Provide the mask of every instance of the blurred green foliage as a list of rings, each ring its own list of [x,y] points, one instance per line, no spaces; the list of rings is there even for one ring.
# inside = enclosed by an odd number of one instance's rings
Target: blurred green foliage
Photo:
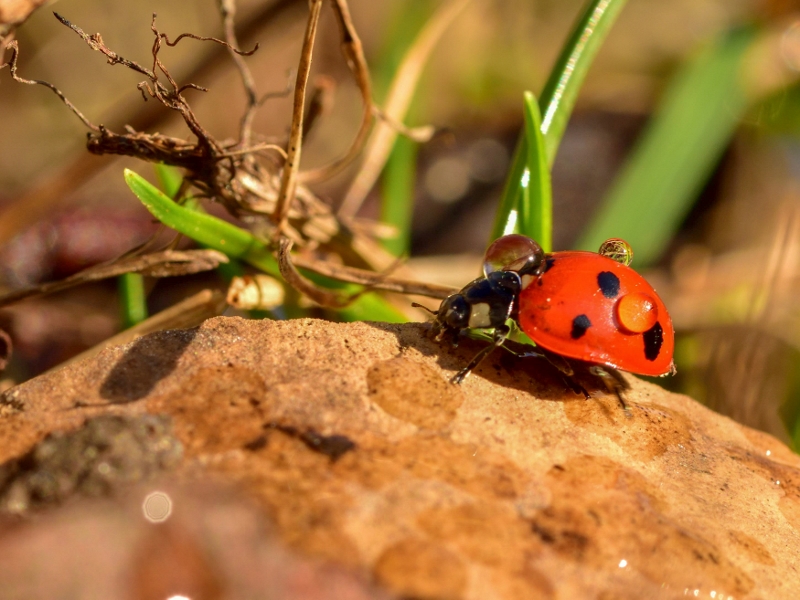
[[[682,223],[729,143],[751,101],[743,87],[743,60],[755,37],[755,31],[749,28],[731,33],[718,42],[712,44],[680,69],[672,79],[656,114],[640,137],[633,151],[605,199],[601,208],[577,244],[579,248],[595,251],[608,237],[622,237],[634,247],[637,267],[649,266],[656,262]]]
[[[122,327],[126,329],[144,320],[148,317],[144,279],[142,275],[134,273],[126,273],[118,277],[118,288],[120,296],[121,316]]]
[[[385,166],[381,181],[381,202],[380,221],[395,228],[397,234],[383,241],[384,248],[396,256],[408,255],[409,250],[417,168],[418,144],[404,136],[398,136]],[[393,78],[407,51],[433,11],[433,4],[425,0],[395,5],[396,14],[390,18],[380,55],[372,68],[372,72],[376,95],[379,100],[384,99]],[[413,102],[408,114],[413,116],[415,107]]]

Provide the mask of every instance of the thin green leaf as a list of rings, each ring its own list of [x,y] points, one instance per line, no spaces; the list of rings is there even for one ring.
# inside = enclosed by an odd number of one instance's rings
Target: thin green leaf
[[[520,199],[518,207],[519,211],[518,231],[523,234],[536,240],[546,252],[552,251],[552,188],[544,137],[541,130],[541,117],[535,96],[530,92],[525,92],[524,99],[525,131],[527,154],[527,177],[523,177],[523,188],[525,192]]]
[[[167,196],[174,199],[178,193],[183,182],[183,176],[178,168],[161,163],[158,163],[154,165],[154,170],[158,179],[161,188]]]
[[[280,277],[280,271],[277,262],[269,248],[251,233],[221,219],[180,206],[143,178],[133,171],[126,169],[124,175],[127,185],[151,213],[164,224],[205,246],[222,252],[230,257],[239,259],[275,277]],[[378,320],[394,322],[403,322],[407,320],[404,315],[392,306],[383,298],[374,294],[365,294],[357,299],[349,306],[338,311],[343,320]],[[344,285],[339,282],[311,274],[305,274],[316,283],[333,287],[341,287],[351,292],[360,289],[356,286]]]
[[[541,131],[544,136],[544,141],[547,163],[551,167],[585,77],[596,55],[627,0],[590,0],[579,17],[553,68],[540,96],[539,105],[542,118]],[[517,217],[516,211],[522,191],[521,187],[527,160],[526,136],[523,132],[517,145],[496,216],[491,239],[512,231]]]
[[[754,37],[752,30],[741,30],[728,35],[718,43],[711,46],[686,65],[675,77],[668,89],[660,110],[641,136],[631,156],[607,196],[599,212],[579,242],[577,247],[594,250],[608,237],[623,237],[634,247],[638,267],[656,261],[690,209],[697,195],[722,155],[748,106],[748,97],[742,85],[743,58]]]
[[[280,276],[277,262],[268,248],[251,233],[221,219],[180,206],[143,178],[134,172],[126,169],[124,175],[126,183],[148,210],[160,221],[169,227],[210,248],[220,251],[233,258],[241,259],[273,276]]]
[[[120,297],[121,318],[123,329],[127,329],[147,319],[148,315],[144,285],[144,279],[142,275],[134,273],[126,273],[117,278]]]
[[[162,163],[158,163],[153,166],[162,190],[171,198],[175,200],[183,182],[183,177],[179,169]],[[231,258],[228,262],[220,264],[216,269],[224,281],[229,282],[235,277],[244,275],[244,270],[239,261]],[[182,206],[190,210],[198,212],[205,212],[199,202],[194,198],[183,198]]]
[[[245,269],[239,260],[228,257],[231,259],[226,263],[221,264],[215,269],[225,282],[230,283],[234,277],[242,277],[245,273]],[[181,205],[185,208],[192,211],[205,214],[205,210],[200,202],[195,197],[185,197]],[[250,312],[251,317],[256,314],[254,310]]]
[[[141,275],[131,273],[122,275],[118,279],[118,285],[121,317],[124,330],[137,324],[147,318],[148,314],[144,290],[144,280]],[[160,163],[153,166],[161,186],[169,197],[174,198],[181,186],[182,178],[178,169]]]

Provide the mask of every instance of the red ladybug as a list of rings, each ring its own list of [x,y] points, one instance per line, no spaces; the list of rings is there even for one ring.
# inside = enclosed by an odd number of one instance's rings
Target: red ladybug
[[[438,341],[449,336],[454,343],[462,330],[469,328],[494,329],[494,344],[482,350],[453,380],[460,383],[490,351],[503,344],[510,331],[506,323],[511,318],[541,348],[564,357],[644,375],[664,375],[673,373],[674,330],[666,307],[650,284],[640,275],[628,266],[632,253],[626,242],[616,239],[609,240],[602,245],[599,253],[576,251],[545,253],[536,242],[524,236],[514,234],[498,238],[486,251],[483,276],[444,300],[436,314],[434,329]]]

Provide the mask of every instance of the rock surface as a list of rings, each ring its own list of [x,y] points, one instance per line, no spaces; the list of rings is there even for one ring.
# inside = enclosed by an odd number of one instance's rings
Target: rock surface
[[[556,370],[542,361],[497,351],[459,388],[447,380],[480,346],[466,339],[458,349],[445,348],[426,338],[427,325],[337,324],[312,320],[277,322],[216,318],[193,330],[157,333],[11,389],[0,398],[0,465],[0,502],[7,513],[28,513],[43,502],[24,501],[34,467],[31,458],[59,432],[77,430],[101,415],[124,415],[139,429],[144,413],[171,418],[171,433],[160,432],[166,456],[174,457],[175,439],[184,450],[181,461],[145,459],[138,445],[132,460],[82,462],[90,469],[121,469],[111,488],[125,491],[140,470],[143,481],[156,470],[177,484],[191,486],[208,479],[235,486],[255,503],[283,548],[300,560],[325,561],[402,597],[456,599],[529,598],[794,598],[800,586],[800,459],[774,438],[734,423],[694,402],[628,375],[630,416],[620,409],[616,398],[583,379],[593,398],[586,400],[569,390]],[[241,597],[234,584],[242,579],[222,560],[213,583],[196,582],[194,597]],[[35,522],[0,529],[0,557],[25,527],[46,527],[42,516]],[[338,597],[377,597],[379,592],[363,583],[356,593],[349,588]],[[66,499],[67,506],[44,513],[56,523],[65,511],[84,509]],[[62,486],[76,496],[87,495],[79,485]],[[196,503],[192,493],[178,492],[176,498]],[[118,545],[130,544],[131,535],[119,534]],[[84,435],[87,444],[98,444],[96,437]]]

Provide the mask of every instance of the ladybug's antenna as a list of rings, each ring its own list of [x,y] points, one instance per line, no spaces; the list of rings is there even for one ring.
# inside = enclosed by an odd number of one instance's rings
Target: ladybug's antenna
[[[412,302],[412,307],[419,308],[421,308],[427,311],[434,316],[438,316],[438,313],[425,306],[422,305],[415,302]]]

